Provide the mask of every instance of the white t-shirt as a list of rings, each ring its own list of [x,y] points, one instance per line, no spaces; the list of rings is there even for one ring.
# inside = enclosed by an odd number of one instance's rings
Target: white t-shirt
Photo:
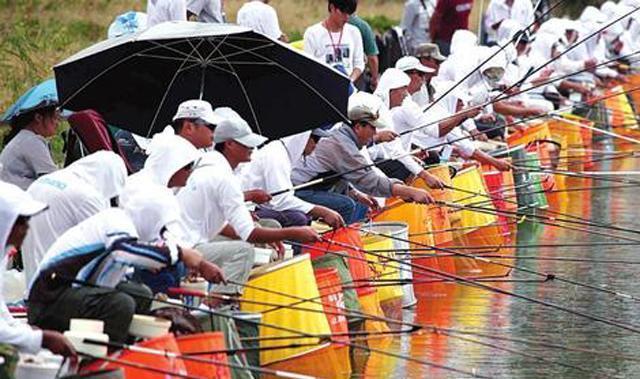
[[[270,143],[255,153],[250,163],[242,173],[243,186],[245,190],[262,189],[270,193],[292,188],[293,186],[291,179],[292,163],[284,143],[280,139]],[[278,211],[294,210],[309,213],[315,206],[295,196],[293,191],[290,191],[274,197],[265,207]]]
[[[304,50],[317,59],[333,67],[341,64],[349,76],[356,68],[363,71],[365,67],[365,63],[363,47],[363,42],[361,34],[357,27],[349,24],[344,25],[342,32],[334,33],[329,32],[320,22],[306,29],[304,36]]]
[[[511,8],[507,5],[505,0],[492,0],[487,9],[485,16],[485,25],[488,35],[488,42],[495,42],[497,38],[497,30],[492,28],[494,25],[504,20],[508,19],[513,20],[524,26],[530,25],[534,20],[534,11],[532,2],[529,0],[515,0]]]
[[[413,132],[404,134],[400,137],[403,148],[409,152],[412,144],[421,145],[415,141],[421,135],[437,138],[439,135],[439,125],[435,123],[438,119],[443,112],[438,110],[434,111],[430,110],[426,113],[422,111],[418,105],[411,99],[407,97],[402,105],[391,109],[391,114],[393,122],[394,131],[399,134],[404,133],[409,130],[414,130]]]
[[[225,16],[222,8],[222,4],[221,0],[186,0],[187,5],[186,6],[187,10],[197,16],[199,22],[212,23],[225,23]]]
[[[147,5],[147,27],[151,27],[158,24],[169,21],[186,21],[186,9],[187,11],[185,0],[148,0]]]
[[[245,205],[240,179],[234,175],[233,171],[228,163],[221,164],[227,160],[217,150],[204,155],[200,165],[192,172],[186,185],[177,195],[181,210],[182,219],[190,235],[186,237],[192,245],[209,241],[214,237],[219,234],[226,224],[230,224],[241,239],[246,241],[254,229],[254,224],[250,214]],[[214,161],[212,165],[206,164],[209,160]]]
[[[34,198],[47,204],[49,208],[45,211],[35,216],[30,219],[30,229],[25,239],[22,249],[26,280],[28,284],[35,274],[39,264],[49,248],[67,230],[110,206],[109,202],[97,191],[82,181],[62,170],[40,178],[30,186],[28,191]]]
[[[260,0],[254,0],[244,4],[238,11],[237,16],[237,24],[248,27],[259,33],[263,34],[274,39],[281,38],[282,32],[280,28],[277,14],[274,8]]]

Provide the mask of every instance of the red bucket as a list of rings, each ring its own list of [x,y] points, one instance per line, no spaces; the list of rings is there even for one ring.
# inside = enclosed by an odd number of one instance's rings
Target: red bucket
[[[334,341],[349,342],[348,331],[348,322],[345,315],[335,313],[344,313],[345,309],[345,303],[340,278],[337,269],[333,268],[321,268],[314,271],[317,284],[322,300],[323,307],[332,332],[339,335],[332,338]]]
[[[185,375],[187,372],[183,360],[166,357],[147,353],[135,352],[127,350],[123,350],[109,357],[123,362],[135,364],[151,368],[158,369],[177,374]],[[82,368],[82,372],[92,372],[106,369],[123,368],[125,378],[146,379],[169,379],[175,377],[174,375],[167,375],[138,368],[134,368],[124,364],[96,360],[96,361]],[[142,347],[179,354],[181,353],[175,338],[172,334],[167,334],[163,336],[145,341],[135,345]]]
[[[323,237],[330,241],[326,241],[315,243],[311,248],[302,250],[305,253],[309,253],[312,260],[329,252],[338,252],[345,256],[357,293],[359,297],[367,295],[375,292],[375,288],[369,285],[368,281],[373,275],[368,263],[363,260],[367,258],[362,251],[363,245],[358,228],[343,228],[324,234]],[[351,249],[332,242],[333,241],[355,247],[355,249]]]
[[[178,346],[182,354],[187,355],[195,354],[192,357],[212,361],[211,363],[186,360],[184,362],[188,374],[193,376],[207,378],[231,379],[230,367],[226,365],[228,361],[226,353],[203,354],[197,354],[199,353],[222,350],[226,349],[224,334],[221,332],[210,332],[179,337],[177,341]],[[219,362],[223,364],[216,364],[212,362]]]

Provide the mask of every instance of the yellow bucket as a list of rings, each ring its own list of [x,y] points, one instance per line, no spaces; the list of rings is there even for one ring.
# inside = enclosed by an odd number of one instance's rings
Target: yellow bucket
[[[556,119],[552,119],[547,122],[553,139],[557,141],[564,140],[566,144],[562,146],[562,150],[566,150],[568,148],[580,148],[585,146],[580,128],[572,123]]]
[[[435,246],[432,224],[429,215],[428,206],[422,204],[410,203],[405,203],[401,200],[397,199],[391,199],[387,201],[388,209],[374,218],[374,221],[379,222],[383,221],[392,222],[403,222],[408,223],[410,239],[417,244],[413,247]],[[396,204],[403,203],[400,205]]]
[[[433,238],[435,245],[441,246],[452,241],[453,237],[451,230],[451,222],[449,216],[449,210],[446,206],[432,205],[427,207],[433,231]],[[412,185],[415,187],[425,189],[433,196],[436,201],[451,202],[451,195],[449,190],[435,190],[428,187],[422,179],[416,179]],[[430,168],[427,171],[441,180],[448,186],[452,184],[450,174],[449,167],[445,165],[442,165]]]
[[[508,146],[513,147],[520,145],[526,145],[532,142],[542,140],[549,140],[551,137],[551,133],[548,124],[545,122],[541,122],[534,126],[528,128],[522,131],[518,131],[512,134],[507,138]]]
[[[263,266],[253,271],[241,299],[285,306],[295,303],[299,303],[299,299],[320,299],[320,294],[316,282],[310,279],[315,278],[310,259],[308,254],[303,254],[288,260]],[[241,302],[242,311],[262,314],[262,322],[275,325],[309,334],[330,335],[331,330],[322,305],[318,302],[312,302],[297,304],[295,308],[303,308],[313,310],[308,311],[283,308],[263,313],[276,307],[271,306]],[[287,349],[265,350],[260,352],[260,362],[265,365],[298,356],[318,349],[318,347],[300,347]],[[298,334],[260,325],[260,337],[273,337],[300,336]],[[288,343],[310,344],[319,343],[319,338],[296,338],[288,340]],[[266,339],[260,342],[260,348],[282,345],[282,341]]]
[[[470,205],[474,206],[475,203],[482,203],[478,206],[487,209],[478,211],[453,209],[452,212],[458,212],[460,215],[460,220],[456,225],[452,223],[453,228],[459,228],[453,233],[456,235],[468,233],[475,229],[497,222],[498,219],[495,213],[495,208],[487,193],[480,169],[476,166],[472,166],[458,173],[452,180],[452,186],[455,188],[451,191],[453,202],[460,205]]]

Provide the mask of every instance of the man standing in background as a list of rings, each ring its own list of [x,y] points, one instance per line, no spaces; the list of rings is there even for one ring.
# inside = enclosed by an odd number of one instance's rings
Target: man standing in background
[[[304,51],[330,66],[343,69],[353,82],[357,81],[365,67],[362,37],[358,28],[347,23],[349,16],[356,12],[357,0],[328,0],[328,15],[325,20],[307,28],[304,34]]]
[[[376,39],[375,34],[368,22],[358,16],[354,13],[349,18],[348,23],[357,27],[362,36],[364,53],[367,61],[369,76],[362,75],[356,86],[361,90],[366,90],[372,92],[377,86],[379,78],[379,61],[378,57],[379,53],[378,47],[376,43]]]
[[[224,11],[224,0],[186,0],[187,16],[189,20],[210,23],[226,23],[226,15]]]
[[[187,17],[187,10],[185,0],[148,0],[147,5],[147,14],[148,18],[147,23],[147,28],[164,22],[173,21],[185,21]]]
[[[444,55],[449,55],[450,51],[450,44],[454,32],[459,29],[468,29],[469,20],[469,16],[473,7],[473,0],[438,0],[432,17],[430,21],[429,31],[433,42],[437,44]]]
[[[263,34],[274,39],[278,39],[284,42],[288,42],[288,38],[280,29],[277,13],[273,7],[268,4],[270,0],[250,0],[243,5],[238,11],[237,16],[237,24],[248,27],[259,33]]]
[[[405,4],[404,12],[400,26],[403,31],[409,53],[413,54],[416,48],[421,44],[430,42],[429,29],[429,21],[433,13],[435,0],[407,0]]]

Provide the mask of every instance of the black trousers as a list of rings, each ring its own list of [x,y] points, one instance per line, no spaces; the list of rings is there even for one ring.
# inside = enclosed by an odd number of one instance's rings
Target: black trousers
[[[149,313],[150,301],[142,298],[151,298],[153,294],[149,288],[141,284],[130,282],[119,283],[115,289],[84,287],[72,287],[65,290],[54,302],[46,304],[30,301],[28,305],[28,320],[30,324],[46,329],[63,332],[69,329],[70,319],[75,318],[86,318],[104,321],[104,333],[108,335],[111,341],[122,343],[126,342],[130,324],[135,313],[144,314]]]

